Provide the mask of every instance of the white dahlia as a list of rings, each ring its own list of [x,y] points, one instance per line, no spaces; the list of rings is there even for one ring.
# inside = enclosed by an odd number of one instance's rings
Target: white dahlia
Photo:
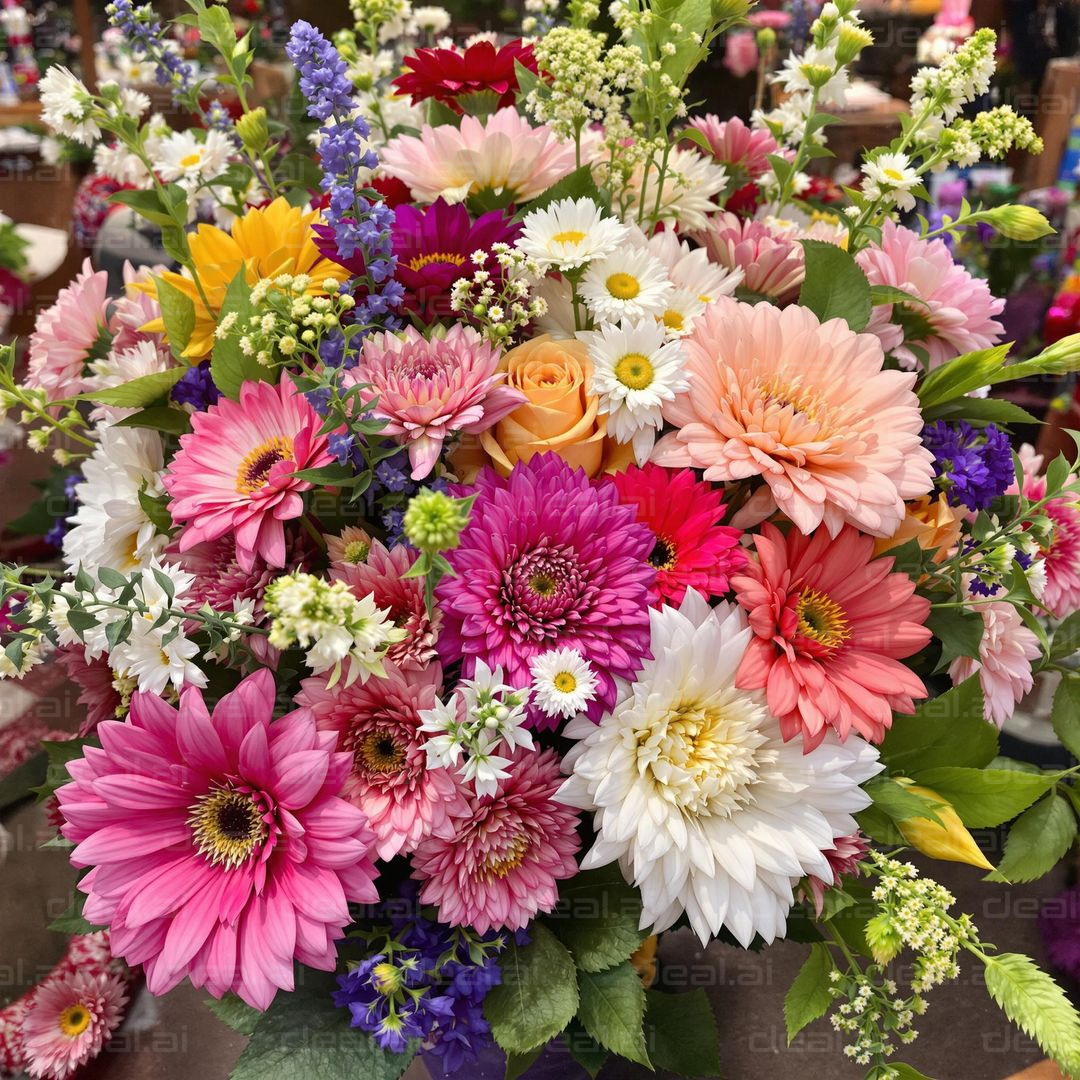
[[[841,743],[831,732],[819,747],[804,754],[801,742],[784,743],[778,721],[768,713],[762,696],[735,688],[735,674],[750,637],[744,613],[729,603],[712,608],[691,588],[680,608],[651,610],[651,655],[634,685],[622,684],[615,708],[596,725],[581,717],[567,725],[564,734],[580,740],[565,757],[564,769],[572,773],[560,790],[559,800],[593,813],[597,840],[581,864],[585,870],[618,860],[624,877],[640,889],[643,905],[641,926],[658,932],[671,927],[684,912],[703,943],[725,928],[746,947],[757,933],[768,942],[784,933],[795,884],[809,873],[831,883],[834,876],[824,852],[858,828],[852,816],[871,802],[859,786],[881,769],[875,748],[853,735]]]

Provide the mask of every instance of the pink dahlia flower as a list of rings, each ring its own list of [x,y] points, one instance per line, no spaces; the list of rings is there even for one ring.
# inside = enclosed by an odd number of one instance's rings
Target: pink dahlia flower
[[[492,669],[502,667],[507,684],[522,688],[531,685],[530,660],[543,652],[564,647],[576,649],[591,663],[598,680],[596,697],[587,708],[594,721],[616,700],[616,678],[632,679],[647,657],[650,634],[648,595],[656,574],[648,559],[656,540],[648,525],[637,521],[634,508],[620,503],[617,489],[609,480],[593,485],[582,470],[573,470],[558,455],[542,454],[516,465],[506,480],[489,468],[481,472],[473,489],[477,496],[458,547],[447,555],[455,574],[441,580],[437,595],[445,618],[438,649],[446,663],[463,657],[463,676],[472,677],[478,657]],[[541,727],[555,723],[538,709],[530,708],[530,722]]]
[[[128,350],[147,340],[162,344],[164,335],[142,332],[142,326],[161,317],[161,309],[156,296],[136,286],[148,284],[152,278],[168,270],[165,266],[145,266],[137,268],[125,260],[123,271],[124,292],[113,303],[109,318],[109,327],[115,336],[112,345],[114,351],[118,353]]]
[[[111,339],[106,324],[108,276],[106,271],[94,272],[88,257],[74,282],[62,289],[53,305],[39,315],[30,339],[26,385],[45,390],[50,400],[70,397],[84,391],[88,362],[107,353]]]
[[[426,735],[419,730],[423,722],[418,712],[436,707],[442,676],[438,663],[422,670],[402,671],[389,661],[385,663],[386,676],[346,687],[339,681],[330,688],[328,674],[304,680],[296,702],[311,709],[320,730],[334,732],[339,750],[348,752],[352,764],[341,794],[364,812],[375,834],[379,858],[386,859],[412,851],[429,835],[446,839],[455,833],[450,817],[468,810],[453,774],[443,768],[427,768]]]
[[[1066,498],[1050,500],[1042,509],[1053,525],[1048,547],[1042,552],[1047,580],[1039,601],[1054,618],[1062,619],[1080,609],[1080,506]],[[1041,501],[1046,496],[1046,482],[1044,476],[1033,474],[1042,466],[1042,457],[1025,454],[1022,449],[1021,456],[1026,472],[1023,493],[1031,501]],[[1007,493],[1016,494],[1015,485]]]
[[[689,124],[703,134],[715,159],[726,167],[730,174],[743,182],[757,179],[772,168],[768,160],[768,154],[781,154],[782,150],[771,133],[766,129],[756,129],[749,127],[738,116],[722,122],[714,113],[692,118]]]
[[[916,337],[906,339],[903,328],[892,320],[893,305],[875,305],[866,332],[879,336],[883,349],[913,368],[919,365],[911,346],[917,346],[929,354],[931,368],[961,354],[993,346],[1004,333],[1004,327],[993,318],[1004,310],[1005,300],[993,297],[986,281],[972,276],[964,267],[956,263],[943,239],[924,240],[911,230],[886,220],[880,244],[873,244],[857,254],[856,258],[871,284],[898,287],[925,302],[920,305],[909,304],[914,324],[926,329]]]
[[[554,800],[562,781],[558,756],[553,750],[537,751],[518,748],[509,766],[510,776],[500,782],[494,796],[469,796],[467,812],[454,820],[455,830],[450,838],[431,837],[421,844],[413,857],[413,876],[423,882],[419,901],[437,906],[439,920],[454,926],[469,926],[481,933],[500,928],[511,930],[523,929],[537,913],[552,911],[557,901],[557,882],[577,873],[575,855],[579,846],[577,811]]]
[[[58,790],[64,836],[76,844],[70,856],[75,867],[93,867],[78,884],[87,895],[84,911],[89,921],[110,927],[112,950],[131,964],[143,964],[149,991],[161,995],[187,978],[217,998],[231,991],[257,1009],[266,1009],[279,989],[293,989],[293,961],[332,971],[336,962],[334,943],[350,920],[348,902],[375,902],[373,834],[362,811],[338,796],[351,767],[348,753],[335,753],[335,733],[319,731],[310,710],[300,709],[272,722],[276,685],[264,668],[223,697],[210,715],[198,690],[184,690],[178,710],[151,694],[135,694],[127,722],[103,722],[97,730],[102,745],[67,765],[73,781]]]
[[[892,712],[913,713],[913,699],[928,695],[922,681],[901,661],[922,649],[933,635],[924,624],[931,606],[928,600],[915,594],[915,584],[906,574],[892,573],[893,557],[874,558],[874,540],[847,526],[833,539],[822,529],[807,537],[793,529],[786,537],[769,523],[753,538],[759,559],[731,578],[738,602],[748,613],[753,636],[735,677],[738,688],[766,691],[769,710],[779,719],[785,741],[801,733],[807,751],[818,746],[831,726],[843,740],[853,731],[872,742],[880,742],[892,722]]]
[[[385,653],[386,659],[403,668],[422,667],[436,656],[436,645],[443,614],[437,609],[430,615],[425,602],[423,578],[405,578],[415,559],[415,554],[402,545],[389,550],[377,540],[371,540],[364,560],[356,563],[340,562],[331,567],[330,576],[346,582],[357,597],[361,599],[371,594],[378,609],[388,609],[390,619],[395,626],[406,631],[407,636],[403,641],[392,644]]]
[[[978,672],[984,700],[984,718],[1000,728],[1012,715],[1016,705],[1033,687],[1032,661],[1042,655],[1038,638],[1025,624],[1014,606],[1007,602],[979,603],[977,610],[984,622],[984,630],[979,649],[979,659],[964,656],[956,658],[949,667],[949,674],[955,686]]]
[[[103,972],[74,971],[46,980],[35,991],[22,1023],[22,1039],[25,1056],[24,1067],[29,1076],[49,1080],[64,1080],[87,1062],[97,1056],[122,1019],[127,997],[124,979]]]
[[[826,891],[832,886],[841,884],[841,877],[855,874],[861,861],[869,850],[869,843],[859,832],[850,835],[838,837],[834,840],[834,847],[823,852],[832,872],[832,880],[827,880],[812,874],[807,876],[807,885],[814,905],[816,916],[820,918],[824,909],[824,899]]]
[[[743,218],[726,211],[713,217],[700,238],[713,262],[730,270],[742,269],[744,273],[743,288],[774,300],[778,304],[785,304],[795,299],[805,276],[804,251],[791,232],[771,227],[764,221]]]
[[[371,412],[388,421],[382,433],[393,437],[407,446],[414,480],[422,479],[433,469],[447,437],[456,433],[478,434],[494,425],[525,400],[523,393],[504,385],[505,373],[498,370],[500,351],[483,340],[475,329],[456,324],[443,336],[428,340],[412,326],[400,334],[380,333],[366,339],[351,377],[354,382],[368,383],[379,397]]]
[[[79,728],[79,735],[84,737],[93,733],[102,721],[117,719],[122,706],[122,699],[114,684],[114,674],[104,655],[88,661],[85,657],[86,649],[78,645],[59,649],[56,654],[68,677],[81,690],[76,702],[86,708],[86,715]]]
[[[180,437],[181,446],[162,481],[171,498],[169,509],[174,521],[187,523],[179,538],[179,550],[184,553],[200,543],[233,534],[237,560],[244,571],[254,570],[256,555],[276,569],[285,566],[286,548],[283,522],[301,516],[305,507],[300,494],[312,485],[293,476],[296,471],[322,467],[332,462],[326,435],[319,435],[322,419],[287,377],[276,386],[260,381],[243,383],[239,403],[224,397],[215,405],[192,416],[193,431]]]
[[[728,482],[760,476],[767,487],[759,500],[762,518],[777,505],[802,533],[810,533],[823,523],[834,537],[847,522],[874,536],[891,537],[905,517],[905,503],[932,490],[932,455],[921,443],[922,418],[914,391],[915,374],[882,370],[884,356],[874,336],[854,334],[840,318],[822,324],[809,309],[796,306],[781,310],[764,303],[755,306],[720,297],[698,319],[694,333],[684,340],[692,389],[664,405],[664,419],[678,429],[660,439],[652,459],[662,466],[702,468],[706,480]]]

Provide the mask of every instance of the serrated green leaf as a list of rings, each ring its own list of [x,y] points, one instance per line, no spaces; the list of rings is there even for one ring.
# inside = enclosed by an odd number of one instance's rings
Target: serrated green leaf
[[[1055,867],[1070,849],[1077,835],[1076,816],[1068,801],[1061,796],[1051,793],[1019,816],[1009,830],[1002,859],[996,871],[988,876],[988,880],[1003,881],[1015,884],[1033,881],[1043,876]]]
[[[513,1054],[507,1054],[506,1067],[503,1080],[518,1080],[532,1065],[544,1050],[543,1045],[527,1053],[519,1055]]]
[[[190,340],[196,321],[195,305],[191,297],[161,276],[154,278],[165,331],[166,339],[175,357],[180,358]]]
[[[587,871],[570,880],[560,892],[559,904],[546,920],[547,924],[573,955],[577,966],[584,971],[595,972],[619,964],[628,959],[644,941],[645,933],[638,929],[641,913],[640,893],[620,878],[615,880],[599,871]]]
[[[874,306],[899,303],[913,303],[925,306],[925,301],[918,297],[902,289],[893,286],[876,284],[870,286],[871,300]]]
[[[171,368],[164,371],[149,374],[111,388],[93,391],[79,395],[79,399],[116,407],[133,408],[145,408],[163,400],[185,372],[186,368]]]
[[[600,1070],[610,1057],[610,1053],[595,1040],[583,1027],[579,1021],[574,1019],[560,1037],[572,1058],[592,1077],[596,1077]]]
[[[609,200],[596,184],[590,165],[582,165],[525,205],[518,216],[546,207],[556,201],[569,198],[573,199],[590,198],[599,206],[605,210],[609,208]]]
[[[924,423],[930,423],[936,420],[946,420],[951,422],[963,420],[977,424],[987,424],[992,423],[1000,425],[1031,424],[1037,425],[1042,422],[1031,413],[1012,402],[997,398],[980,398],[964,396],[945,404],[932,408],[922,410]]]
[[[816,240],[801,240],[805,253],[805,278],[800,292],[799,303],[814,312],[822,322],[835,318],[843,318],[855,332],[863,330],[869,321],[871,313],[871,297],[868,279],[851,254],[836,245]]]
[[[1058,779],[1056,775],[1033,774],[1009,769],[956,767],[948,766],[915,771],[914,776],[919,784],[931,788],[952,805],[967,828],[993,827],[1010,821],[1052,788]]]
[[[643,1029],[645,994],[641,979],[629,961],[599,972],[579,971],[578,978],[580,999],[577,1016],[585,1030],[603,1046],[612,1052],[646,1067],[650,1067]]]
[[[1051,718],[1054,730],[1064,747],[1075,757],[1080,758],[1080,674],[1064,674],[1054,696],[1051,712]]]
[[[262,1014],[233,993],[226,993],[222,999],[209,998],[205,1000],[206,1006],[216,1017],[233,1030],[246,1036],[252,1035]]]
[[[704,989],[698,988],[690,992],[674,994],[651,990],[646,992],[646,1008],[645,1027],[647,1048],[654,1067],[688,1077],[718,1079],[721,1075],[717,1026],[712,1008]]]
[[[1080,649],[1080,610],[1069,615],[1057,628],[1054,632],[1051,644],[1051,659],[1060,659],[1071,656]]]
[[[784,1003],[784,1013],[788,1045],[805,1026],[824,1015],[832,1001],[829,989],[828,974],[834,967],[828,947],[823,944],[812,945],[810,953],[785,996]]]

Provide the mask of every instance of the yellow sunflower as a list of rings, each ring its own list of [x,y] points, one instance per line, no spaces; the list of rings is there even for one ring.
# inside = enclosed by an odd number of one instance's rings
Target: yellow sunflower
[[[162,278],[191,298],[195,308],[195,325],[190,339],[182,355],[195,363],[212,350],[217,319],[228,287],[242,266],[249,286],[261,279],[285,273],[311,275],[312,283],[308,291],[310,295],[324,295],[323,283],[329,278],[339,282],[349,279],[349,271],[323,257],[313,242],[312,225],[320,223],[320,212],[290,206],[284,198],[278,198],[264,208],[252,209],[233,223],[230,233],[203,223],[189,238],[190,253],[205,295],[205,302],[189,272],[163,272]],[[140,328],[147,332],[165,332],[164,322],[159,317]],[[153,279],[139,288],[156,297],[157,283]]]

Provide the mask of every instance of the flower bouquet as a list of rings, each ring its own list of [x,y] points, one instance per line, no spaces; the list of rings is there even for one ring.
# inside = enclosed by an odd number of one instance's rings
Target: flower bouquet
[[[982,225],[1022,240],[1049,228],[1033,207],[967,205],[935,228],[912,211],[928,171],[1040,146],[1029,125],[1006,107],[965,117],[992,77],[994,34],[983,29],[915,81],[901,136],[865,154],[861,183],[821,211],[805,169],[820,156],[853,59],[873,42],[849,0],[823,6],[806,47],[775,74],[783,102],[750,122],[688,115],[687,80],[718,37],[748,13],[742,0],[615,0],[613,37],[593,29],[597,5],[530,0],[523,40],[443,42],[446,15],[397,0],[354,0],[355,29],[332,42],[299,21],[287,44],[306,115],[248,107],[250,46],[222,7],[191,0],[185,20],[219,54],[213,78],[240,102],[233,120],[175,50],[153,10],[113,0],[109,18],[200,124],[174,133],[137,90],[105,83],[95,95],[61,67],[42,79],[44,117],[60,136],[87,144],[128,185],[112,197],[158,227],[174,267],[129,268],[119,296],[90,265],[39,319],[22,376],[10,348],[0,369],[3,403],[53,455],[69,492],[58,565],[4,567],[4,675],[17,678],[54,656],[80,688],[87,713],[79,737],[50,743],[41,792],[79,876],[80,899],[62,928],[98,934],[159,995],[188,979],[220,1017],[252,1037],[232,1076],[398,1077],[418,1052],[465,1076],[495,1043],[516,1077],[555,1039],[594,1072],[610,1055],[699,1077],[718,1074],[716,1026],[706,995],[650,987],[656,935],[678,928],[755,949],[787,935],[813,944],[784,1005],[789,1037],[825,1015],[875,1080],[922,1075],[896,1059],[962,952],[983,965],[987,993],[1071,1075],[1080,1075],[1080,1018],[1059,987],[1026,956],[998,952],[944,887],[915,872],[907,848],[1018,883],[1049,872],[1074,843],[1080,800],[1074,771],[1040,770],[998,755],[998,729],[1040,669],[1064,672],[1053,715],[1062,743],[1080,751],[1080,676],[1065,663],[1080,644],[1080,477],[1070,463],[1011,451],[1008,426],[1033,418],[986,388],[1080,369],[1080,339],[1012,363],[988,286],[954,263],[942,238]],[[8,1052],[34,1076],[62,1077],[99,1048],[116,1014],[88,990],[80,1013],[42,1039],[8,1032]],[[1012,824],[996,869],[968,831]],[[29,1000],[32,1033],[54,997]]]

